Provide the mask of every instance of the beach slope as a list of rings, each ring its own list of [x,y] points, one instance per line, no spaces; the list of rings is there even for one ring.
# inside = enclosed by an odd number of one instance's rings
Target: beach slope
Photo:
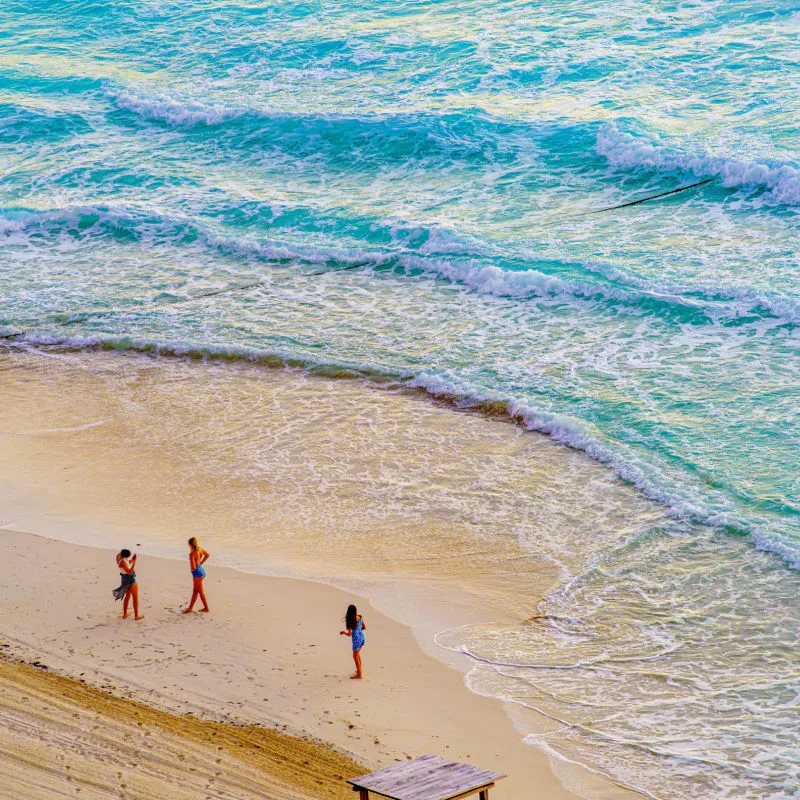
[[[277,800],[351,797],[344,779],[364,772],[353,760],[316,742],[296,738],[258,726],[236,726],[172,715],[130,700],[118,698],[72,679],[54,674],[43,668],[0,660],[0,761],[3,765],[0,797],[16,800],[48,800],[65,797],[98,800],[129,798],[168,798],[175,800],[224,797],[228,800]]]

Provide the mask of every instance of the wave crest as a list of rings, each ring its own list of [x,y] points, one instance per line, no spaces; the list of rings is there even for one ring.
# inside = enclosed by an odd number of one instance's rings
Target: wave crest
[[[161,209],[120,205],[86,205],[43,210],[9,209],[0,212],[0,240],[23,244],[31,230],[57,237],[69,233],[71,243],[78,236],[123,236],[128,240],[133,237],[150,245],[195,246],[247,260],[321,267],[332,272],[344,267],[397,271],[410,276],[424,275],[458,284],[478,293],[519,300],[542,300],[610,303],[638,314],[644,311],[654,315],[679,317],[682,321],[704,323],[740,319],[744,316],[769,316],[788,326],[800,324],[800,304],[796,298],[777,293],[772,295],[746,288],[667,283],[655,284],[625,273],[615,267],[595,262],[584,262],[578,265],[599,278],[585,280],[565,278],[547,271],[547,263],[531,267],[519,262],[514,270],[495,265],[489,255],[480,255],[480,245],[450,232],[433,228],[415,229],[409,245],[398,235],[389,246],[338,247],[240,235],[181,214],[165,214]]]
[[[130,111],[144,118],[164,122],[179,127],[187,127],[200,124],[211,126],[218,125],[254,112],[250,109],[230,107],[220,104],[212,104],[189,100],[180,102],[166,95],[156,94],[146,97],[122,90],[107,92],[107,96],[120,108]]]
[[[705,153],[700,155],[684,153],[674,149],[642,140],[631,134],[621,131],[613,124],[602,126],[597,135],[596,152],[607,160],[613,168],[662,172],[690,172],[699,177],[711,176],[721,178],[723,186],[765,190],[767,202],[789,205],[800,205],[800,168],[787,164],[772,164]]]

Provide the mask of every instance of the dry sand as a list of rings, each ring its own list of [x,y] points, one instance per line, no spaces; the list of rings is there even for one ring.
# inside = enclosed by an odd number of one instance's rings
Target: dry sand
[[[334,588],[297,580],[251,575],[209,565],[207,585],[212,614],[180,614],[191,586],[186,563],[141,556],[138,565],[144,621],[123,620],[110,592],[118,580],[112,553],[5,530],[0,533],[0,613],[3,648],[8,657],[40,662],[50,670],[82,679],[92,686],[177,714],[240,724],[259,724],[327,742],[371,769],[430,752],[507,772],[510,777],[496,788],[496,798],[570,797],[549,768],[544,753],[523,744],[499,702],[472,694],[465,688],[462,675],[422,652],[411,631],[357,600],[369,628],[364,657],[366,680],[352,681],[349,640],[338,635],[344,608],[353,598]],[[65,724],[63,715],[97,713],[76,694],[64,700],[61,689],[54,693],[64,710],[48,715],[48,700],[40,684],[26,716],[19,697],[7,701],[2,759],[14,764],[15,781],[29,787],[6,796],[35,799],[59,796],[53,787],[71,784],[63,755],[82,752],[74,770],[86,784],[84,797],[100,796],[119,771],[130,776],[130,763],[146,754],[139,745],[130,716],[106,724],[111,715],[101,708],[100,747],[85,739],[87,726]],[[170,724],[148,757],[160,763],[144,776],[129,797],[184,797],[173,790],[182,762],[168,766],[182,747],[177,725]],[[199,781],[207,787],[211,762],[207,746],[193,737]],[[246,769],[230,768],[242,792],[257,766],[250,760]],[[260,797],[283,797],[282,780],[268,780]],[[179,781],[190,797],[239,797],[199,787],[195,792]]]
[[[180,800],[223,797],[227,800],[288,800],[292,798],[351,798],[352,794],[344,780],[363,773],[364,769],[347,757],[327,747],[258,726],[235,726],[171,715],[136,702],[121,699],[78,682],[28,665],[0,661],[0,762],[3,766],[0,797],[16,800],[31,798],[82,798],[86,800],[163,797]]]

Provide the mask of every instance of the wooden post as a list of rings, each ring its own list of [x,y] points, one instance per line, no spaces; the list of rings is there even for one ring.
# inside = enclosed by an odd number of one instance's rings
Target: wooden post
[[[368,790],[364,789],[360,789],[359,791],[360,795],[360,800],[368,800]]]
[[[489,793],[487,788],[486,790],[484,790],[480,791],[479,796],[479,800],[488,800],[488,797]]]

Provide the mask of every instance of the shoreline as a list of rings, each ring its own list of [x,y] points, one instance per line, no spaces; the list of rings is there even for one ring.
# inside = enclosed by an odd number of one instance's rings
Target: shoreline
[[[559,581],[558,560],[524,546],[515,519],[535,534],[538,526],[555,525],[568,536],[566,550],[616,527],[624,536],[636,515],[650,519],[661,512],[582,455],[514,426],[387,392],[376,392],[367,405],[364,386],[277,371],[158,361],[128,354],[9,354],[0,399],[8,412],[0,427],[0,538],[31,554],[17,564],[29,582],[16,582],[16,593],[29,601],[15,616],[21,658],[41,660],[79,678],[92,673],[101,689],[109,680],[170,712],[186,678],[206,680],[197,712],[240,723],[244,706],[251,721],[318,738],[354,755],[371,769],[387,765],[386,760],[433,752],[509,773],[496,792],[501,798],[529,798],[534,785],[547,797],[627,798],[638,795],[522,740],[529,730],[513,706],[467,687],[472,664],[463,655],[436,645],[436,633],[465,624],[522,622],[534,615],[540,598]],[[110,551],[102,546],[135,548],[158,577],[142,579],[143,627],[154,626],[148,587],[158,586],[158,624],[144,671],[127,669],[123,644],[98,641],[92,629],[75,632],[71,621],[43,636],[51,622],[36,605],[36,585],[54,582],[67,597],[81,597],[86,587],[69,571],[35,572],[52,548],[77,570],[85,559],[93,582],[117,579]],[[354,594],[370,622],[365,656],[366,686],[379,677],[377,691],[369,696],[369,730],[358,732],[363,710],[351,711],[335,675],[350,676],[350,649],[329,638]],[[223,576],[229,615],[219,629],[214,586],[206,584],[214,614],[187,621],[213,659],[198,653],[177,609],[190,589],[184,549],[176,545],[195,533],[212,553],[212,581]],[[312,640],[295,638],[292,653],[276,654],[281,636],[272,630],[245,630],[262,616],[295,619],[286,635],[308,627],[318,632]],[[105,583],[87,615],[103,630],[119,624]],[[303,704],[277,679],[292,670],[303,685]],[[466,491],[486,506],[453,516]],[[378,675],[371,673],[374,652],[384,659]],[[323,694],[328,714],[314,714]],[[79,660],[87,639],[93,658]],[[302,656],[312,656],[317,681]],[[0,611],[15,597],[0,595]],[[241,466],[259,470],[241,475]]]
[[[662,490],[649,482],[637,467],[623,465],[598,442],[593,442],[583,433],[545,413],[536,413],[511,398],[484,396],[460,391],[444,382],[436,381],[430,384],[419,382],[417,376],[371,369],[355,364],[292,356],[278,351],[266,351],[247,347],[206,345],[199,343],[150,340],[125,335],[87,336],[29,335],[30,329],[0,335],[0,353],[14,354],[20,343],[36,349],[68,354],[112,354],[216,366],[220,365],[252,367],[273,371],[297,371],[313,379],[357,382],[366,391],[394,391],[437,408],[507,424],[525,433],[543,437],[554,447],[562,447],[579,454],[658,506],[667,514],[675,511]],[[772,551],[779,557],[783,557],[780,551]]]

